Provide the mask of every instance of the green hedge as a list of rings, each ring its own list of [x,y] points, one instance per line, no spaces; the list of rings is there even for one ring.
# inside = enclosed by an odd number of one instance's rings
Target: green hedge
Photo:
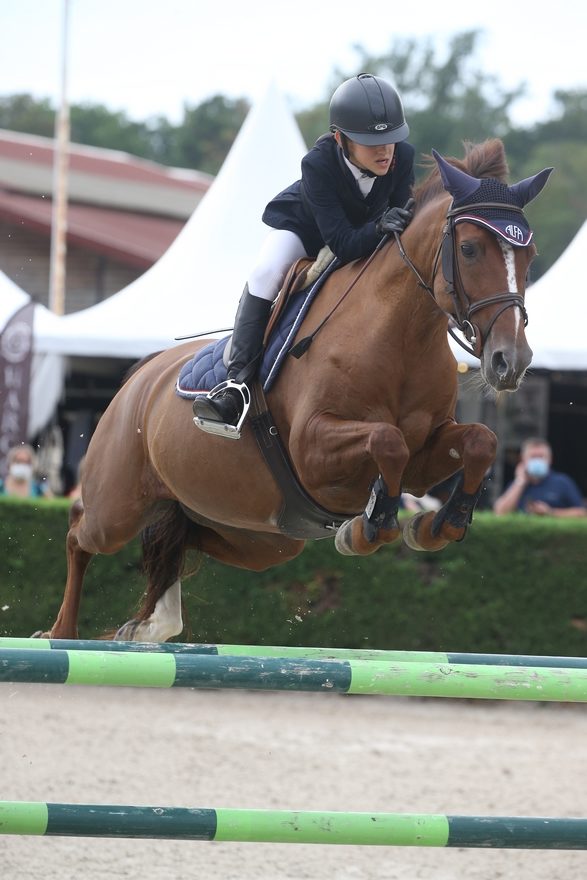
[[[280,567],[256,574],[205,560],[196,576],[183,581],[189,624],[179,640],[260,644],[288,644],[456,651],[554,654],[587,656],[587,577],[584,564],[587,539],[587,521],[540,519],[520,515],[498,518],[489,513],[479,513],[465,541],[436,554],[411,552],[400,542],[365,559],[340,557],[330,540],[309,543],[301,556]],[[4,498],[0,504],[0,635],[23,636],[53,623],[61,601],[66,570],[65,550],[68,504],[62,501],[19,502]],[[95,558],[88,571],[80,615],[80,636],[90,638],[116,627],[133,615],[144,587],[136,541],[115,556]]]

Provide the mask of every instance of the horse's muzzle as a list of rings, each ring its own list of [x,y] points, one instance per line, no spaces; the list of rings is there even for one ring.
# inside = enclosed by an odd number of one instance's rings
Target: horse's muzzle
[[[486,382],[496,391],[516,391],[520,385],[527,369],[531,363],[533,353],[528,344],[523,344],[511,349],[503,348],[497,348],[490,351],[486,348],[483,353],[481,360],[481,373]]]

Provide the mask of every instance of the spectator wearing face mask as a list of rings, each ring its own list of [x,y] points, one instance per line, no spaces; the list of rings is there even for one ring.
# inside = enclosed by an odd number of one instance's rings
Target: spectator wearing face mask
[[[25,498],[44,497],[52,497],[49,487],[35,478],[36,462],[36,456],[32,447],[26,444],[21,444],[10,449],[7,456],[7,473],[5,479],[0,481],[0,495],[16,496]]]
[[[496,501],[493,508],[494,512],[499,515],[518,511],[543,516],[568,517],[583,517],[587,515],[584,499],[579,488],[572,478],[565,474],[551,469],[552,457],[552,449],[546,441],[538,438],[531,438],[524,442],[521,449],[520,460],[516,467],[514,480]]]

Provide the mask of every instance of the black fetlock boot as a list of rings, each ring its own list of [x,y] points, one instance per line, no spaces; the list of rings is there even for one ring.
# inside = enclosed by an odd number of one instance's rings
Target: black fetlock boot
[[[241,431],[235,430],[251,398],[247,384],[254,376],[272,303],[250,294],[246,285],[237,310],[234,328],[230,344],[230,352],[227,370],[227,382],[221,383],[207,394],[200,394],[195,397],[193,403],[194,421],[197,426],[206,431],[232,437],[238,439]]]

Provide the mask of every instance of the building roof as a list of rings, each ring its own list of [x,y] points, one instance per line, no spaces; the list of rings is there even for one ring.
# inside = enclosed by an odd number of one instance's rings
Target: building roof
[[[210,175],[188,169],[171,168],[117,151],[70,144],[68,153],[67,206],[68,241],[140,269],[148,268],[166,251],[215,179]],[[54,141],[49,138],[0,129],[0,218],[50,236],[51,227],[54,151]]]
[[[167,249],[184,225],[183,221],[170,218],[147,215],[134,212],[74,203],[69,203],[67,213],[67,234],[68,242],[111,257],[125,264],[144,269],[152,265]],[[0,217],[13,223],[51,236],[52,204],[50,199],[19,194],[0,190]]]
[[[68,197],[73,201],[162,215],[187,220],[212,182],[212,176],[199,171],[171,168],[121,152],[74,144],[70,144],[68,156]],[[54,139],[0,129],[0,188],[35,195],[51,196],[53,187]]]

